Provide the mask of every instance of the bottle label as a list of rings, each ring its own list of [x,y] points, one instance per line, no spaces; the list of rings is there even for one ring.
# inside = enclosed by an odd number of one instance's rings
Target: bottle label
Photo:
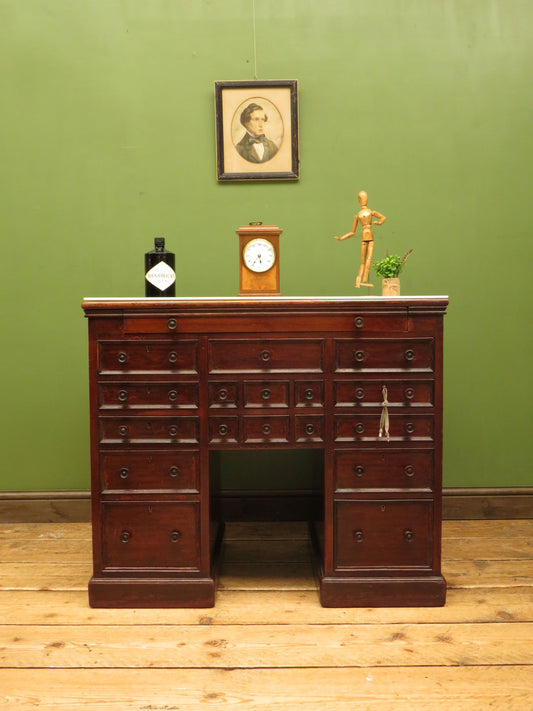
[[[176,278],[175,272],[169,265],[162,261],[161,261],[148,271],[145,276],[146,280],[161,291],[165,290],[175,282]]]

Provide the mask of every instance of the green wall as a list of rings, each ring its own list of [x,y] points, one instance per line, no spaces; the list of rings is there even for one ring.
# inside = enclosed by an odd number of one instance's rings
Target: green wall
[[[238,289],[236,228],[255,219],[282,227],[282,290],[285,295],[350,295],[358,260],[358,239],[338,244],[332,236],[349,230],[359,189],[367,189],[371,205],[389,218],[376,237],[376,256],[414,249],[402,281],[403,294],[450,294],[445,350],[445,484],[449,486],[508,486],[532,484],[529,446],[532,399],[530,294],[527,259],[531,257],[529,192],[532,158],[531,89],[533,5],[525,0],[256,0],[257,78],[299,80],[301,175],[299,183],[218,184],[215,175],[213,81],[254,78],[253,0],[0,0],[0,231],[2,236],[1,311],[1,490],[83,488],[89,487],[86,324],[79,304],[84,296],[143,296],[143,254],[160,235],[177,254],[179,295],[235,295]]]

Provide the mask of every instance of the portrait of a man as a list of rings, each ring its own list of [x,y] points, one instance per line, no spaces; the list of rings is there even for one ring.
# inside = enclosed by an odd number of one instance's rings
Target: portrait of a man
[[[256,102],[252,102],[245,107],[240,114],[240,121],[246,132],[239,142],[235,144],[235,148],[244,159],[252,163],[264,163],[272,159],[279,150],[279,146],[272,140],[266,136],[265,131],[268,120],[268,116],[263,107]]]
[[[250,81],[215,81],[216,168],[218,180],[298,180],[299,174],[297,80],[254,80]]]

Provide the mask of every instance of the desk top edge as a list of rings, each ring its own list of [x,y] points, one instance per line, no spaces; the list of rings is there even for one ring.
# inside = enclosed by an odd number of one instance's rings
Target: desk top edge
[[[302,314],[355,311],[381,313],[397,313],[401,311],[418,312],[445,313],[449,301],[447,296],[421,296],[377,297],[368,296],[354,297],[327,297],[319,296],[302,297],[258,296],[256,297],[187,297],[165,298],[107,298],[103,297],[85,298],[81,304],[86,316],[132,314],[177,314],[204,315],[218,313],[250,315],[259,313],[282,314]]]

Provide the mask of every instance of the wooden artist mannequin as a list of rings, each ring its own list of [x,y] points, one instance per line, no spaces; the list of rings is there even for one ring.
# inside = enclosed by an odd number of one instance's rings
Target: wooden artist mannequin
[[[362,226],[361,261],[359,271],[356,280],[356,288],[363,286],[373,287],[373,284],[367,282],[371,263],[374,246],[374,242],[372,230],[372,224],[377,225],[381,225],[385,222],[386,217],[378,212],[367,208],[368,197],[366,191],[362,191],[358,193],[358,198],[361,208],[357,214],[355,215],[351,231],[340,237],[335,237],[336,240],[342,241],[354,235],[359,221]],[[372,217],[379,218],[372,223]]]

